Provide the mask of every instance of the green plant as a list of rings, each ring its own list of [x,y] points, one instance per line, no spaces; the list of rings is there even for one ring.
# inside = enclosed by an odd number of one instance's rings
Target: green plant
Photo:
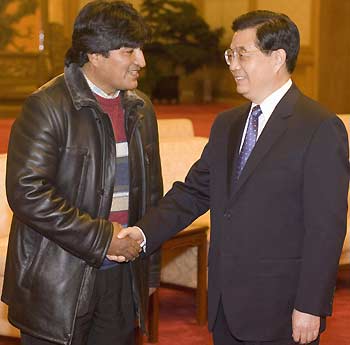
[[[220,39],[224,31],[223,28],[211,29],[204,19],[199,15],[195,6],[189,2],[173,0],[144,0],[141,6],[141,12],[152,31],[152,40],[144,46],[144,50],[147,61],[147,66],[144,78],[141,82],[146,92],[151,93],[158,81],[163,77],[184,73],[189,74],[205,65],[209,65],[216,61],[221,52],[219,48]]]
[[[14,46],[17,50],[21,50],[21,47],[16,46],[12,39],[15,37],[31,37],[31,32],[29,29],[27,33],[21,33],[14,28],[14,24],[19,22],[23,17],[29,15],[34,14],[38,6],[38,0],[1,0],[0,3],[0,49],[4,49],[10,45]],[[16,5],[15,11],[9,13],[8,9],[10,5]]]

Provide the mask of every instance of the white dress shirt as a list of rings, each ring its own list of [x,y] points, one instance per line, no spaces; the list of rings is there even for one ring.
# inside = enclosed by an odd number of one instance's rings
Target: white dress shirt
[[[292,85],[291,78],[285,84],[275,91],[264,100],[260,105],[262,113],[258,119],[258,126],[257,141],[271,115],[275,108],[282,98],[285,95]],[[245,126],[241,142],[240,149],[241,150],[246,133],[250,115],[248,117]],[[258,104],[252,103],[251,108],[249,114],[251,113],[253,107]]]

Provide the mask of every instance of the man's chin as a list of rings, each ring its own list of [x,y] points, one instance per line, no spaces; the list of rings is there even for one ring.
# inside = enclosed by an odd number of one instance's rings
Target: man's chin
[[[246,88],[243,87],[239,85],[236,85],[236,92],[241,95],[244,96],[244,95],[247,91]]]
[[[138,82],[136,81],[137,82],[128,83],[128,85],[125,85],[123,88],[119,89],[125,91],[129,90],[133,90],[137,88],[138,86]]]
[[[130,83],[130,88],[128,89],[132,90],[137,88],[138,86],[138,81],[136,80]]]

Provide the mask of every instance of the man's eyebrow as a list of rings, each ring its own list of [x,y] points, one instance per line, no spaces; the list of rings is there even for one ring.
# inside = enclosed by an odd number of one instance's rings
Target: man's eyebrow
[[[233,50],[238,50],[243,51],[241,50],[246,51],[250,48],[248,47],[242,46],[238,46],[236,47],[229,47]],[[253,46],[252,47],[253,49]]]

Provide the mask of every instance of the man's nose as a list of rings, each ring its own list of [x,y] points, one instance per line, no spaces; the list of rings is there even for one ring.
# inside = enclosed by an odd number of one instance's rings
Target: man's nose
[[[230,62],[229,69],[232,71],[239,69],[241,67],[239,59],[239,56],[237,54],[233,54],[232,58]]]
[[[146,66],[146,63],[145,58],[143,52],[140,48],[136,48],[138,49],[135,49],[135,60],[136,64],[142,68]]]

